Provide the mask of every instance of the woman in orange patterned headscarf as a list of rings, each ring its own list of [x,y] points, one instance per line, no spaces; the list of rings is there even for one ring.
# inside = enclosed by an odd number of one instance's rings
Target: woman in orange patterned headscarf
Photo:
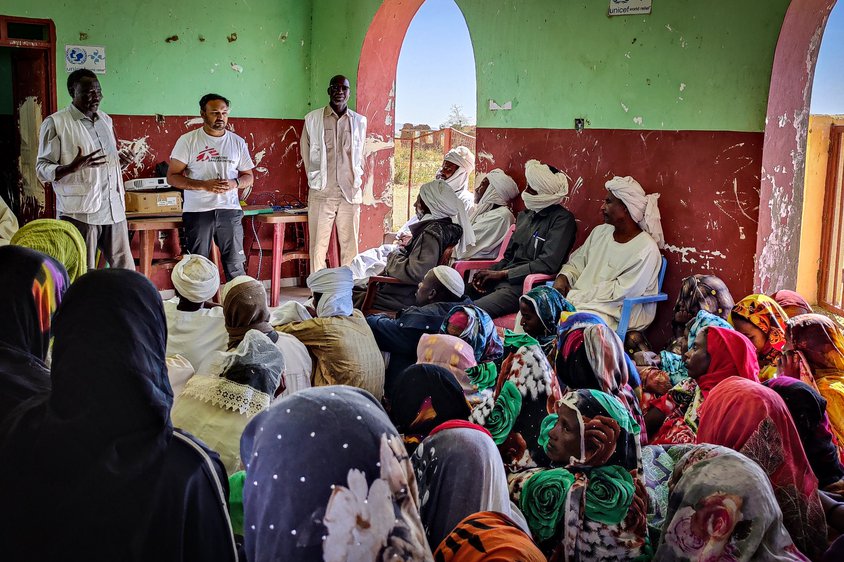
[[[803,314],[787,322],[786,333],[787,349],[782,362],[781,375],[805,380],[807,376],[827,403],[827,411],[832,429],[840,448],[844,442],[844,336],[841,329],[833,320],[818,314]]]
[[[779,361],[785,341],[785,324],[788,319],[787,315],[779,305],[771,298],[765,295],[753,294],[744,298],[733,307],[729,320],[735,329],[747,337],[753,344],[757,351],[757,356],[760,368],[759,379],[763,381],[776,377]]]

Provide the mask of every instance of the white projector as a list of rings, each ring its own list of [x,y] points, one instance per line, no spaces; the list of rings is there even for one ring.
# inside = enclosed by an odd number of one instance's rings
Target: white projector
[[[139,178],[126,181],[124,185],[126,191],[157,190],[161,190],[170,188],[165,177],[159,177],[157,178]]]

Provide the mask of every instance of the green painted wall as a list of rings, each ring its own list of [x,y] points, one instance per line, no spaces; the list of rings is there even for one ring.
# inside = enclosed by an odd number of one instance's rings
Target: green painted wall
[[[549,0],[456,0],[466,18],[474,46],[478,80],[478,122],[480,126],[572,128],[576,117],[585,117],[593,128],[622,128],[763,131],[773,54],[788,0],[654,0],[652,15],[607,17],[608,0],[569,1]],[[511,111],[489,111],[489,98],[500,104],[512,102]]]
[[[608,0],[456,0],[464,14],[473,40],[478,82],[478,125],[488,127],[572,128],[575,117],[585,117],[592,128],[725,130],[762,131],[775,44],[788,0],[654,0],[653,15],[607,18]],[[156,0],[136,5],[88,0],[5,0],[2,14],[47,18],[55,21],[60,52],[57,75],[61,84],[65,78],[63,45],[80,43],[107,46],[108,72],[102,79],[106,111],[121,114],[197,114],[196,101],[206,91],[216,91],[233,99],[233,116],[295,118],[325,103],[327,80],[335,73],[348,73],[356,92],[360,48],[381,0],[237,0],[213,5],[196,0],[170,1]],[[489,111],[489,101],[513,103],[510,111]],[[69,101],[60,86],[60,106]],[[231,70],[231,62],[244,68],[242,74]],[[225,39],[233,31],[239,36],[234,43]],[[170,35],[179,35],[179,42],[165,43]],[[89,36],[80,42],[79,32]]]
[[[789,0],[655,0],[652,15],[607,18],[608,0],[456,0],[466,19],[473,42],[478,82],[478,124],[485,127],[550,128],[573,128],[575,117],[584,117],[593,128],[763,131],[772,62],[778,34]],[[381,2],[377,0],[314,0],[313,22],[311,103],[324,104],[325,82],[335,69],[357,69],[360,50],[367,28]],[[501,105],[509,101],[513,105],[510,111],[489,111],[490,98]]]
[[[56,26],[58,50],[57,59],[58,102],[60,107],[69,102],[64,85],[67,76],[63,60],[65,44],[105,45],[107,50],[107,73],[100,78],[105,96],[103,107],[107,112],[117,114],[147,114],[196,115],[198,98],[212,90],[232,99],[232,115],[238,117],[295,118],[306,112],[309,89],[311,0],[235,0],[219,3],[210,3],[198,0],[152,0],[136,3],[88,0],[4,0],[0,14],[52,19]],[[165,39],[178,34],[178,41],[166,44]],[[242,74],[231,69],[232,62],[243,68]],[[237,33],[237,41],[228,42],[227,35]],[[81,41],[79,33],[87,33],[87,39]]]
[[[371,22],[383,0],[313,0],[312,33],[311,53],[312,59],[310,93],[309,105],[312,109],[325,105],[328,100],[326,91],[330,78],[337,74],[344,74],[352,80],[352,92],[349,104],[354,108],[356,99],[357,74],[362,45]]]

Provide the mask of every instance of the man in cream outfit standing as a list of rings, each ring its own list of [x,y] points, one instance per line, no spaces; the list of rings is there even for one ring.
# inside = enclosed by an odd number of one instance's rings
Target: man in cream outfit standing
[[[59,218],[73,224],[81,233],[86,242],[88,269],[97,267],[97,249],[101,250],[107,263],[114,268],[135,269],[130,246],[125,212],[124,191],[121,167],[129,162],[131,154],[119,151],[111,119],[105,112],[98,110],[103,95],[99,81],[94,73],[86,69],[79,69],[68,75],[67,88],[73,103],[46,118],[41,125],[36,173],[42,182],[51,182],[55,193]]]
[[[330,101],[329,105],[306,114],[300,145],[301,153],[307,174],[309,187],[308,204],[309,251],[312,271],[317,271],[326,267],[326,257],[333,226],[336,222],[340,252],[340,265],[349,265],[358,252],[358,237],[362,197],[363,153],[366,134],[367,121],[365,117],[350,110],[347,105],[350,92],[350,82],[345,76],[337,75],[330,80],[328,91]]]

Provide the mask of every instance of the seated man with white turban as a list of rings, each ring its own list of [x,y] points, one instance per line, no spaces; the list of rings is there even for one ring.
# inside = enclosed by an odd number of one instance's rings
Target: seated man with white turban
[[[220,286],[219,270],[212,261],[200,255],[186,255],[174,268],[171,274],[171,278],[176,294],[175,298],[163,302],[167,324],[167,356],[181,355],[189,361],[194,369],[198,368],[205,357],[212,351],[224,350],[228,339],[221,307],[203,308],[204,303],[214,297]]]
[[[444,157],[443,163],[435,178],[444,181],[449,184],[459,199],[463,202],[466,207],[467,213],[471,211],[477,200],[469,190],[469,177],[475,166],[475,158],[470,149],[464,146],[457,146],[448,151]]]
[[[361,312],[353,308],[352,298],[353,280],[351,270],[347,267],[318,270],[307,277],[307,285],[311,289],[317,314],[313,319],[277,326],[275,330],[294,336],[305,345],[315,359],[313,386],[322,386],[340,384],[354,386],[368,391],[379,400],[383,395],[385,370],[383,358],[370,328]]]
[[[417,362],[417,346],[422,335],[439,333],[439,329],[452,307],[473,303],[465,295],[465,286],[460,274],[451,267],[442,265],[434,268],[428,272],[418,286],[415,305],[404,308],[393,318],[384,314],[376,314],[366,318],[380,350],[390,353],[386,374],[387,382],[407,367]]]
[[[475,243],[470,246],[463,253],[455,253],[455,258],[459,260],[495,258],[498,254],[503,239],[509,229],[515,222],[515,217],[509,207],[512,201],[519,196],[518,186],[514,180],[500,169],[492,169],[483,179],[476,189],[474,195],[476,205],[470,214],[470,220],[475,237]]]
[[[449,247],[454,247],[459,253],[475,242],[474,236],[465,207],[448,184],[441,180],[435,180],[422,186],[414,206],[419,222],[411,226],[412,238],[407,246],[399,247],[388,256],[383,275],[397,278],[401,283],[380,283],[373,307],[382,311],[397,311],[414,303],[416,290],[428,271],[439,265],[445,251]],[[364,300],[361,294],[359,304]]]
[[[475,206],[476,197],[468,189],[469,176],[474,169],[474,155],[466,146],[458,146],[449,151],[445,156],[442,166],[438,171],[435,179],[443,181],[451,187],[457,197],[464,205],[467,215],[472,212]],[[410,243],[413,235],[412,227],[419,222],[419,216],[413,215],[396,233],[395,243],[384,244],[378,247],[368,249],[355,256],[350,265],[355,280],[358,285],[363,285],[369,277],[382,274],[384,270],[388,256],[397,249]],[[459,259],[468,259],[466,256]],[[483,250],[485,246],[478,247]]]
[[[473,281],[473,290],[469,292],[475,304],[495,318],[518,312],[525,278],[531,274],[552,274],[558,272],[575,240],[576,227],[574,215],[560,204],[568,193],[568,180],[565,173],[535,160],[529,160],[524,168],[528,186],[521,195],[527,209],[518,215],[515,232],[510,240],[503,259],[490,269],[476,272]]]
[[[595,227],[583,245],[573,253],[556,278],[554,286],[580,312],[589,312],[598,315],[613,329],[617,328],[624,299],[656,294],[658,289],[658,275],[661,263],[659,248],[665,246],[657,203],[660,194],[646,195],[640,184],[630,176],[613,178],[606,183],[608,194],[602,207],[605,224]],[[649,326],[654,319],[656,303],[633,306],[628,331],[639,331]]]

